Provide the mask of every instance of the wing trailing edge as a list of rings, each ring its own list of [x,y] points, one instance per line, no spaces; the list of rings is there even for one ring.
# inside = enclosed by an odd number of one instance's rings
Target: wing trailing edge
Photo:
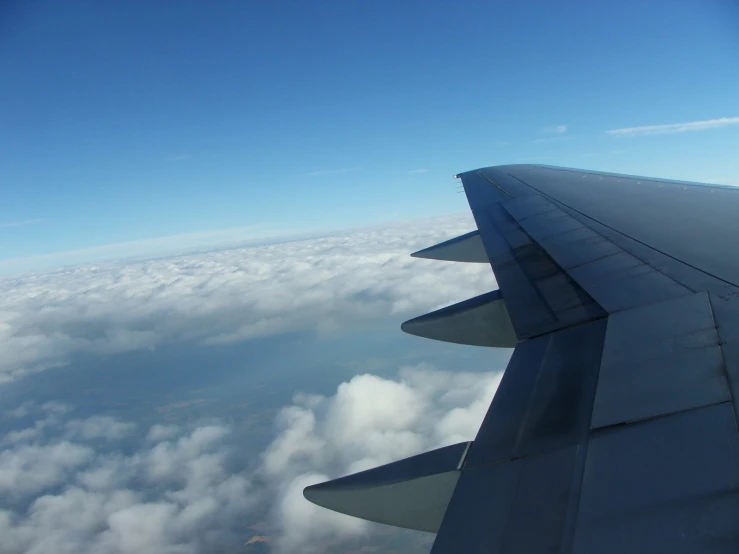
[[[488,257],[478,230],[476,230],[410,254],[413,257],[446,261],[450,261],[476,263],[488,263]]]
[[[503,298],[500,291],[496,290],[429,313],[404,322],[400,327],[404,332],[426,338],[459,344],[492,347],[514,348],[517,343],[516,334]]]
[[[462,466],[471,442],[464,442],[434,450],[382,466],[305,488],[303,494],[306,499],[320,506],[355,517],[394,526],[436,533],[439,528],[460,475]]]

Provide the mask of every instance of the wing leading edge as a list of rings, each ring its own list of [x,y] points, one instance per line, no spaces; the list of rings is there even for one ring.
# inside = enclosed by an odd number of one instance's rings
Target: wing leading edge
[[[739,189],[543,166],[497,166],[460,174],[478,230],[414,254],[419,257],[472,262],[489,261],[500,290],[406,322],[402,329],[420,336],[482,346],[515,346],[515,350],[475,440],[306,489],[305,497],[333,509],[384,523],[438,532],[432,552],[508,553],[737,552],[739,548],[739,438],[735,398],[739,390],[739,257],[720,243],[739,230]]]

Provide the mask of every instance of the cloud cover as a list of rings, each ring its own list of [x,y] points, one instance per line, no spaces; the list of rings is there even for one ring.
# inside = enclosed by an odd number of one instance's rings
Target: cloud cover
[[[398,380],[388,380],[369,374],[359,375],[340,385],[335,395],[328,398],[297,395],[293,405],[283,409],[277,419],[278,435],[263,455],[261,471],[270,478],[278,478],[281,494],[273,512],[280,528],[277,544],[279,552],[317,552],[329,537],[355,537],[369,532],[371,526],[364,521],[334,514],[304,501],[301,494],[304,487],[327,479],[361,471],[439,447],[473,439],[500,381],[501,373],[455,373],[440,371],[428,365],[401,369]]]
[[[275,438],[264,452],[244,452],[234,427],[214,420],[185,427],[158,424],[150,427],[104,415],[80,418],[69,405],[57,402],[16,406],[1,415],[6,434],[0,438],[0,551],[6,553],[187,553],[240,551],[254,533],[247,527],[267,514],[271,549],[279,554],[325,552],[353,541],[372,541],[378,527],[313,506],[302,497],[302,489],[309,484],[379,465],[433,448],[474,438],[501,374],[453,373],[423,365],[401,368],[395,380],[364,373],[340,385],[334,395],[325,397],[296,394],[292,404],[281,409],[275,423]],[[63,364],[79,353],[112,354],[186,340],[211,345],[294,331],[332,333],[354,323],[390,316],[403,319],[495,288],[488,265],[444,263],[411,258],[408,253],[475,228],[470,216],[452,216],[281,244],[224,250],[144,261],[110,262],[0,280],[0,380],[7,381]]]
[[[118,443],[121,429],[132,429],[135,424],[108,418],[69,419],[69,409],[54,415],[47,405],[30,408],[34,421],[30,426],[4,438],[0,461],[0,548],[3,553],[126,553],[130,552],[169,553],[211,552],[222,543],[238,543],[241,519],[258,501],[246,474],[231,471],[228,462],[233,446],[228,441],[230,428],[219,424],[203,425],[190,430],[178,429],[168,440],[144,441],[134,453],[126,454]],[[106,439],[114,441],[112,448],[101,449],[94,440],[101,433]],[[96,429],[94,434],[68,431],[81,429]]]
[[[27,374],[66,364],[76,353],[107,354],[154,348],[161,344],[179,341],[194,341],[206,344],[228,343],[292,331],[329,333],[349,323],[393,315],[407,317],[496,288],[491,270],[485,264],[456,264],[409,258],[410,252],[474,229],[472,218],[466,215],[445,217],[399,225],[360,230],[350,233],[265,246],[231,249],[152,260],[102,263],[0,280],[0,382],[12,381]]]
[[[618,136],[631,136],[661,134],[671,134],[692,131],[697,131],[729,126],[739,124],[739,117],[724,117],[715,119],[670,124],[652,125],[614,129],[606,131],[607,134]]]
[[[397,379],[385,379],[366,373],[341,384],[334,395],[327,397],[297,394],[293,404],[282,408],[276,422],[276,436],[253,469],[234,464],[240,443],[229,426],[215,421],[187,428],[153,425],[130,453],[119,443],[136,425],[109,417],[74,418],[70,407],[58,404],[26,405],[3,414],[8,419],[26,418],[26,425],[4,437],[0,454],[0,550],[5,553],[68,553],[152,554],[234,552],[255,533],[247,528],[267,510],[269,514],[269,539],[272,551],[281,554],[325,552],[349,539],[371,542],[377,526],[314,506],[301,497],[304,486],[398,459],[436,447],[473,438],[499,382],[501,373],[450,373],[425,365],[401,369]],[[106,439],[107,448],[100,448],[95,439]]]

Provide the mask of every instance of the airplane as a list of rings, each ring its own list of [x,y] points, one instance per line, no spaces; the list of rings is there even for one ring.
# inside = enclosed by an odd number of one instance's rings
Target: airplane
[[[739,387],[739,188],[538,165],[507,165],[459,173],[478,230],[412,254],[419,258],[491,264],[499,289],[405,322],[402,330],[424,337],[471,345],[515,348],[476,438],[304,489],[305,498],[326,508],[376,522],[436,533],[431,553],[510,554],[739,553],[739,437],[736,398]]]

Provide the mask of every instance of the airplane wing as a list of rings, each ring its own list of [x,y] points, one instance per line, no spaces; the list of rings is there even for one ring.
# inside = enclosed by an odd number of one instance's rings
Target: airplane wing
[[[739,189],[554,167],[518,165],[485,168],[460,174],[478,230],[414,254],[420,257],[491,264],[500,289],[406,322],[402,329],[417,335],[466,344],[516,347],[476,439],[304,489],[305,498],[329,508],[375,521],[438,533],[431,553],[507,554],[733,553],[739,552],[739,439],[736,398],[739,383]]]

